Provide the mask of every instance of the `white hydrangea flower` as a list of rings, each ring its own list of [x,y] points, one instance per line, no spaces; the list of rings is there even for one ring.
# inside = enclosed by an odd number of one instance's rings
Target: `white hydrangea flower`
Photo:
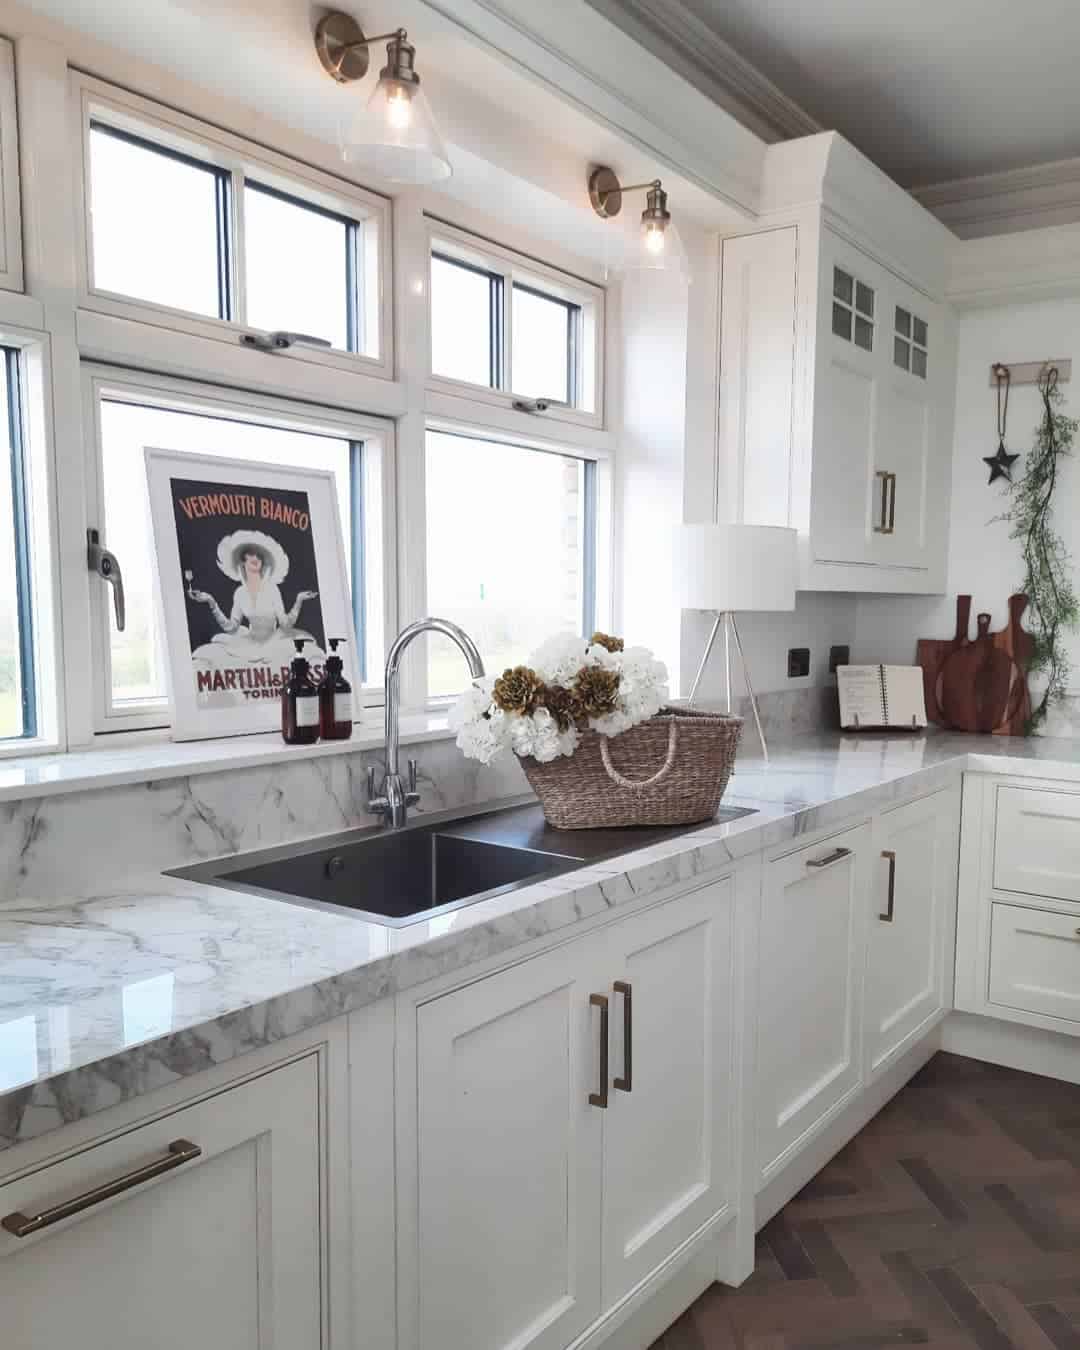
[[[481,716],[462,725],[457,734],[456,744],[466,756],[487,765],[506,747],[510,740],[508,720],[502,712],[496,711],[489,717]]]
[[[483,677],[470,685],[459,697],[452,706],[448,715],[448,723],[451,730],[458,731],[468,723],[480,717],[490,709],[492,701],[491,692],[494,677]]]
[[[586,663],[588,645],[585,639],[570,633],[563,633],[548,639],[530,655],[527,663],[546,683],[569,688],[580,670]]]

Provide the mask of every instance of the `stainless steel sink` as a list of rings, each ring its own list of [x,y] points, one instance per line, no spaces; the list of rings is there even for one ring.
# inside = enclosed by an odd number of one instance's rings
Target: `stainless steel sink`
[[[239,855],[172,871],[170,875],[235,889],[251,891],[289,902],[343,910],[391,927],[404,926],[543,878],[555,876],[687,831],[686,827],[560,831],[548,827],[538,804],[531,802],[492,810],[448,813],[422,818],[401,829],[363,829]],[[751,812],[741,808],[721,809],[715,821],[734,820]]]

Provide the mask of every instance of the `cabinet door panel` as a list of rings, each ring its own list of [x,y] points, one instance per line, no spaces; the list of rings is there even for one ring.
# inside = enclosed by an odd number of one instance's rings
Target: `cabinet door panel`
[[[959,839],[958,789],[951,789],[885,813],[874,825],[874,878],[871,886],[865,999],[869,1074],[879,1073],[918,1035],[925,1024],[946,1006],[946,926],[954,917]],[[891,918],[889,901],[890,869],[892,873]]]
[[[874,561],[882,566],[923,567],[926,561],[927,531],[927,481],[932,429],[932,406],[926,381],[896,371],[880,383],[876,414],[874,488],[871,521]],[[888,475],[887,500],[883,514],[880,498],[881,474]]]
[[[495,1350],[509,1346],[548,1350],[566,1345],[599,1314],[602,1110],[588,1103],[589,1093],[598,1089],[600,1017],[591,1004],[584,968],[589,942],[564,947],[428,1003],[417,1012],[418,1072],[419,1263],[416,1271],[420,1350]]]
[[[1080,902],[1080,793],[1051,791],[1037,788],[1001,787],[997,792],[994,852],[993,885],[997,889]]]
[[[877,386],[870,363],[856,363],[847,352],[831,355],[824,367],[818,397],[814,445],[829,448],[816,459],[814,471],[812,531],[815,558],[820,561],[860,563],[868,560],[867,520],[871,507],[870,467],[872,462],[876,413]]]
[[[781,1167],[781,1158],[857,1087],[861,1079],[859,1056],[861,961],[855,958],[861,942],[861,874],[869,839],[869,827],[860,827],[768,864],[762,904],[759,957],[757,1126],[759,1185]]]
[[[702,1225],[731,1202],[732,1171],[731,1140],[733,881],[726,879],[622,922],[611,934],[620,938],[622,978],[632,995],[632,1074],[630,1092],[614,1089],[604,1126],[604,1304],[609,1307],[645,1277]],[[626,1067],[624,1031],[625,993],[613,997],[612,1075],[617,1082]]]
[[[1075,1025],[1075,1033],[1080,1035],[1080,924],[1076,915],[1066,915],[1008,905],[993,905],[989,998],[990,1005],[1056,1018]]]
[[[165,1156],[172,1141],[183,1138],[201,1147],[202,1156],[25,1239],[0,1231],[0,1305],[3,1309],[4,1343],[25,1348],[83,1345],[93,1350],[187,1350],[228,1345],[229,1350],[315,1350],[322,1345],[318,1070],[315,1056],[308,1057],[0,1187],[0,1214],[36,1213]]]

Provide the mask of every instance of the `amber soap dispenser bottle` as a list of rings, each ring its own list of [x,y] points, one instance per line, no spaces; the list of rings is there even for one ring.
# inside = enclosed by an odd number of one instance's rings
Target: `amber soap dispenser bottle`
[[[343,661],[336,651],[344,639],[334,638],[329,640],[330,653],[327,658],[323,677],[318,687],[321,737],[325,740],[350,739],[353,733],[352,688],[343,675]]]
[[[294,639],[297,654],[292,660],[289,678],[282,690],[282,735],[286,744],[310,744],[319,740],[319,694],[310,677],[310,666],[303,654],[306,639]]]

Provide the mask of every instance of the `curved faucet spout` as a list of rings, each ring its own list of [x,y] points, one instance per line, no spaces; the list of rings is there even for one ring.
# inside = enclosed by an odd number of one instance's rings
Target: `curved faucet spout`
[[[447,636],[460,648],[468,664],[471,677],[475,680],[484,676],[485,671],[482,659],[476,646],[466,632],[451,621],[429,616],[410,625],[397,636],[388,653],[385,671],[385,731],[386,773],[381,794],[377,799],[373,792],[373,772],[369,770],[369,810],[381,812],[387,825],[400,826],[406,823],[408,806],[417,804],[418,796],[415,786],[415,762],[410,762],[410,783],[407,791],[402,784],[399,769],[399,672],[402,656],[413,640],[423,633],[434,632]]]

